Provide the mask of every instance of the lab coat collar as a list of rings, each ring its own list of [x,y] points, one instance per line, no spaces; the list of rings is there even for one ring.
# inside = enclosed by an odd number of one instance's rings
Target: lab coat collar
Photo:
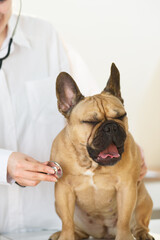
[[[31,47],[29,42],[27,38],[25,37],[22,27],[23,26],[19,23],[21,23],[21,16],[19,20],[19,21],[15,34],[13,38],[13,43],[14,43],[21,46],[29,48]],[[17,16],[16,15],[12,15],[9,21],[8,26],[8,32],[7,37],[8,41],[10,39],[12,34],[15,27],[15,25],[17,20]]]

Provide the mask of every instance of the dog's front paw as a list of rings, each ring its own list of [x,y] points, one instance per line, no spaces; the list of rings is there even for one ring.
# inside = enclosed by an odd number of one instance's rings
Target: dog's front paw
[[[76,236],[74,234],[61,232],[57,232],[55,233],[49,237],[49,240],[76,240],[80,238],[76,238]]]
[[[154,240],[154,238],[147,232],[142,232],[138,233],[135,237],[136,237],[136,240]]]
[[[49,240],[58,240],[61,232],[57,232],[53,234],[49,237]]]
[[[120,235],[117,235],[115,240],[135,240],[135,239],[132,234],[124,234]]]

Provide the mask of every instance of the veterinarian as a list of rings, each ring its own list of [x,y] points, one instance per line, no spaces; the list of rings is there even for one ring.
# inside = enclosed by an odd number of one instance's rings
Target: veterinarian
[[[55,172],[47,165],[50,155],[51,144],[54,138],[64,126],[64,120],[59,111],[58,113],[55,92],[55,81],[58,74],[62,71],[69,72],[77,82],[80,88],[84,94],[93,94],[92,90],[97,93],[96,87],[83,62],[79,56],[68,46],[64,46],[59,38],[57,33],[50,24],[38,19],[28,17],[12,15],[12,0],[0,0],[0,197],[0,233],[12,231],[21,231],[60,228],[60,222],[54,210],[54,182],[58,180],[52,174]],[[142,177],[147,170],[143,166]],[[18,186],[35,186],[25,188]]]
[[[96,92],[96,84],[92,81],[88,71],[80,57],[70,48],[65,49],[56,32],[50,24],[44,21],[33,18],[21,16],[17,22],[18,16],[12,15],[12,0],[1,0],[0,3],[0,193],[1,197],[0,204],[0,232],[21,230],[58,228],[60,226],[57,215],[54,211],[54,183],[57,179],[52,175],[42,173],[54,173],[52,169],[46,165],[50,157],[51,144],[54,138],[64,126],[64,121],[57,109],[57,102],[55,94],[55,80],[60,71],[65,71],[71,73],[74,77],[83,91],[87,94],[92,92],[93,88]],[[36,186],[33,188],[23,188],[14,183],[16,182],[23,186]],[[10,52],[7,57],[10,40],[13,34],[13,40],[10,47]]]

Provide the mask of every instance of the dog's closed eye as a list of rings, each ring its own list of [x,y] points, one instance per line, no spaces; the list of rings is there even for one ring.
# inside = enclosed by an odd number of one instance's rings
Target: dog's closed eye
[[[124,113],[123,115],[116,117],[116,119],[121,120],[125,119],[124,118],[127,114],[128,113]]]
[[[87,124],[94,125],[96,125],[101,122],[99,120],[95,121],[89,120],[83,120],[80,122]]]

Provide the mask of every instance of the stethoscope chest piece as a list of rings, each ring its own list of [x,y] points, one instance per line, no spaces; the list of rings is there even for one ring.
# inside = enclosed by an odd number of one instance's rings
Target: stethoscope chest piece
[[[63,175],[63,171],[61,167],[57,162],[51,161],[48,163],[48,167],[49,166],[53,168],[55,172],[55,176],[58,178],[61,178]]]

